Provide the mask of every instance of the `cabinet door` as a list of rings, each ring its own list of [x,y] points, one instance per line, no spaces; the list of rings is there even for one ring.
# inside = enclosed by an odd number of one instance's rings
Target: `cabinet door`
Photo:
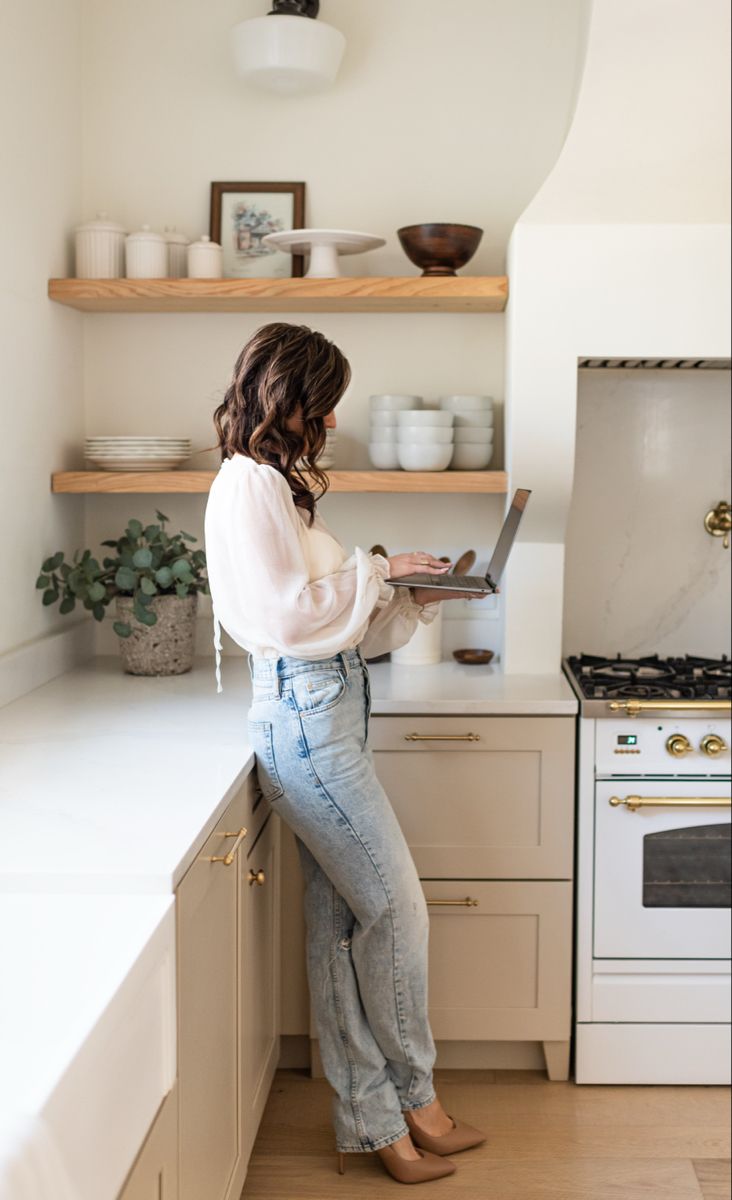
[[[370,734],[376,771],[392,803],[422,876],[433,878],[504,879],[572,879],[573,858],[574,782],[574,718],[552,717],[375,717]]]
[[[220,859],[233,849],[245,815],[245,790],[236,796],[182,881],[177,892],[178,935],[178,1051],[180,1107],[180,1200],[224,1200],[241,1157],[241,1115],[239,1101],[238,949],[240,942],[239,910],[241,845],[230,865]]]
[[[119,1200],[178,1200],[178,1105],[177,1086],[174,1086],[163,1101],[152,1127],[120,1195]]]
[[[467,1041],[517,1040],[566,1041],[570,1032],[572,884],[561,882],[538,883],[529,881],[489,883],[466,880],[452,882],[423,880],[422,885],[430,906],[429,985],[431,1027],[436,1039]]]
[[[244,1157],[248,1159],[268,1096],[279,1054],[279,818],[272,814],[268,819],[247,856],[242,884],[242,924],[244,929],[241,990],[242,1002],[241,1020],[243,1059]]]

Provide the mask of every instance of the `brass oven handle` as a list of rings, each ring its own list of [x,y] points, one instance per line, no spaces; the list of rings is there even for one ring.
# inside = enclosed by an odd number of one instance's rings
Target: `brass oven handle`
[[[242,827],[238,832],[222,832],[221,837],[234,837],[236,840],[230,850],[226,855],[209,857],[208,861],[213,862],[221,862],[228,867],[232,864],[244,838],[246,837],[248,830]]]
[[[624,798],[614,796],[610,798],[609,802],[612,807],[624,806],[630,811],[635,811],[644,807],[701,808],[728,808],[732,806],[732,799],[728,797],[651,797],[632,795]]]
[[[468,897],[464,899],[426,899],[427,906],[469,907],[479,907],[479,900]]]
[[[404,740],[409,742],[428,741],[461,741],[476,742],[481,740],[480,735],[471,732],[466,734],[439,734],[429,735],[416,733],[412,733],[405,735]]]
[[[650,700],[630,699],[621,701],[608,701],[608,707],[610,711],[625,711],[627,715],[634,716],[643,711],[659,710],[678,711],[692,711],[707,710],[732,712],[732,702],[724,700]]]

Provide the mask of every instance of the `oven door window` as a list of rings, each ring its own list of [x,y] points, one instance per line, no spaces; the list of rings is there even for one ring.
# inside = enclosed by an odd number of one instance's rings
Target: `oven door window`
[[[665,830],[647,834],[643,840],[643,907],[648,908],[731,908],[730,888],[732,883],[730,834],[732,827],[728,824],[713,824]]]

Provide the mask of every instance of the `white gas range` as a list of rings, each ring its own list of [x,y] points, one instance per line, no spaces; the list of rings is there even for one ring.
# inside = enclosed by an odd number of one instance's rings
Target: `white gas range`
[[[730,663],[728,659],[604,659],[583,655],[564,660],[565,671],[580,700],[578,748],[578,856],[576,1022],[576,1079],[578,1083],[658,1083],[717,1084],[730,1082]]]

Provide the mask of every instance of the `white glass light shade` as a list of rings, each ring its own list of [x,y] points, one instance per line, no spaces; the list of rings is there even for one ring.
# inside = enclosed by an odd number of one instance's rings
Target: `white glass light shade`
[[[345,37],[339,30],[321,21],[300,16],[270,15],[241,22],[232,29],[232,44],[238,73],[250,83],[285,94],[292,94],[316,91],[329,86],[335,81],[345,49]]]

